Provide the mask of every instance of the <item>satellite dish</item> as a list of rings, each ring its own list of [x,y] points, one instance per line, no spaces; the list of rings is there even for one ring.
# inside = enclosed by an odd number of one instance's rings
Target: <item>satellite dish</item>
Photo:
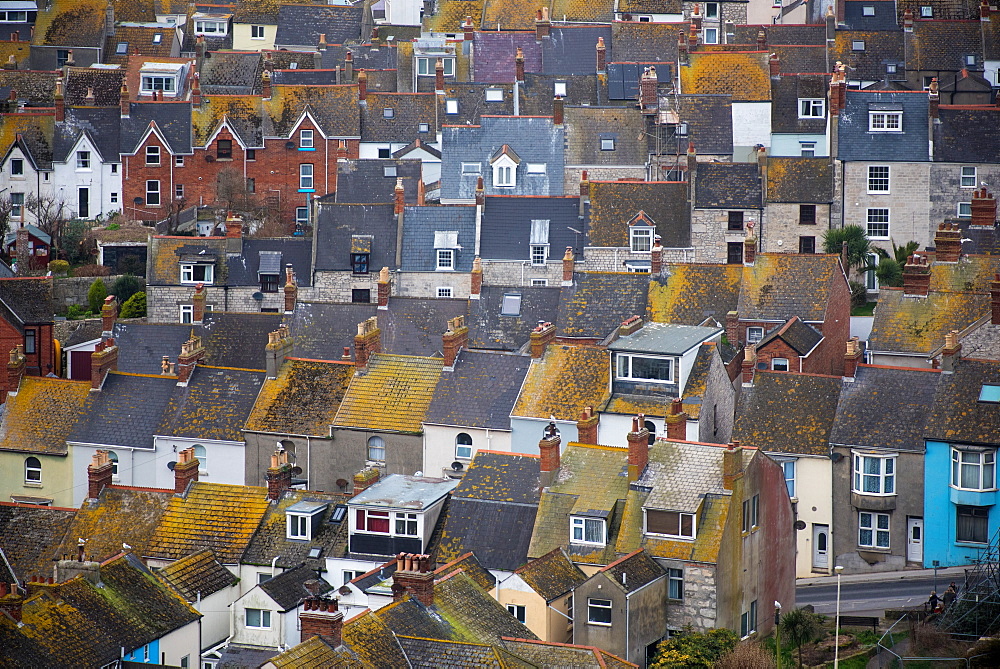
[[[340,488],[342,489],[347,487],[348,483],[349,482],[345,479],[341,478],[336,480],[336,485]]]
[[[806,529],[807,526],[804,520],[797,520],[794,525],[795,529],[800,531]]]
[[[263,297],[263,293],[258,291],[252,294],[252,298],[257,301],[262,301],[264,296]]]
[[[176,461],[169,461],[166,466],[167,466],[168,470],[173,471],[176,465]]]
[[[844,454],[837,452],[833,452],[835,453],[831,453],[830,457],[833,462],[838,462],[842,460],[844,456],[842,455]]]
[[[290,141],[286,142],[285,147],[287,149],[291,149],[295,148],[295,144],[293,141]]]
[[[459,472],[457,471],[462,471],[464,467],[463,463],[459,462],[460,461],[456,461],[450,464],[453,471]]]
[[[301,467],[296,466],[292,468],[292,475],[297,476],[301,475],[303,471]]]

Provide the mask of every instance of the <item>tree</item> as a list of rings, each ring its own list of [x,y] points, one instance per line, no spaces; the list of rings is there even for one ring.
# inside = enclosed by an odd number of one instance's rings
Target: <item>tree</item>
[[[120,314],[120,318],[140,318],[147,316],[147,309],[146,292],[140,291],[133,294],[122,306]]]
[[[865,230],[859,225],[848,225],[842,228],[830,229],[824,233],[823,242],[824,252],[832,254],[841,254],[843,242],[847,242],[847,257],[848,269],[854,269],[860,272],[873,271],[875,266],[868,266],[869,256],[872,252],[871,244]]]
[[[881,285],[891,287],[901,287],[903,283],[903,268],[911,255],[919,249],[919,242],[911,241],[899,247],[892,241],[892,255],[880,248],[875,250],[881,258],[876,270],[876,275]]]
[[[90,311],[96,314],[99,314],[104,301],[108,294],[105,284],[101,278],[97,278],[91,283],[87,294]]]
[[[817,616],[801,608],[787,612],[781,619],[781,631],[785,638],[798,650],[798,667],[802,668],[802,645],[808,643],[817,637],[820,631],[820,624]]]
[[[63,230],[67,220],[68,211],[65,203],[62,199],[49,195],[28,194],[25,205],[28,210],[34,214],[37,226],[52,237],[52,245],[58,249],[63,249]]]
[[[672,638],[659,644],[653,662],[649,665],[650,669],[713,669],[720,658],[733,650],[739,641],[736,633],[727,629],[711,629],[704,633],[695,632],[688,630],[683,634]]]
[[[126,274],[116,279],[112,286],[110,293],[121,303],[127,302],[131,297],[145,288],[144,282],[140,279],[130,274]]]

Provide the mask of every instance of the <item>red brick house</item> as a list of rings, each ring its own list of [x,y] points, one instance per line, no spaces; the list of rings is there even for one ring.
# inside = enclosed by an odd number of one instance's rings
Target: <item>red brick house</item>
[[[52,278],[39,278],[14,278],[0,279],[0,349],[6,361],[7,354],[17,346],[23,346],[26,374],[42,376],[54,370],[56,364],[53,331]]]

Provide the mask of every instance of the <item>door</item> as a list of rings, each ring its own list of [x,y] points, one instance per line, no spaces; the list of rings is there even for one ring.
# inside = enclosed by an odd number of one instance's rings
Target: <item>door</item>
[[[813,569],[818,570],[827,570],[829,567],[829,529],[828,525],[813,524]]]
[[[907,560],[911,562],[923,563],[923,519],[916,517],[908,517],[907,522]]]
[[[78,214],[79,218],[89,218],[89,188],[85,187],[80,187],[78,190]]]
[[[92,352],[88,351],[70,351],[70,358],[71,371],[70,378],[74,380],[83,381],[87,381],[91,379],[91,360]]]

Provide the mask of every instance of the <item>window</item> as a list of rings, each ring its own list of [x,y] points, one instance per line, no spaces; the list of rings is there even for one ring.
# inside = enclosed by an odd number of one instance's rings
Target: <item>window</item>
[[[757,631],[757,611],[758,605],[756,599],[750,603],[749,610],[741,614],[741,638],[746,638]]]
[[[247,161],[256,161],[256,149],[246,149],[245,154]]]
[[[23,159],[17,158],[11,159],[11,176],[23,176],[24,172],[24,163]]]
[[[419,123],[418,126],[418,132],[421,133],[428,133],[429,131],[429,124],[427,123]]]
[[[19,23],[27,22],[27,11],[8,11],[6,12],[0,12],[0,22]]]
[[[361,531],[384,534],[390,534],[389,515],[389,511],[381,511],[358,509],[356,515],[356,526],[357,530]]]
[[[36,331],[33,329],[25,329],[24,334],[24,352],[27,354],[32,354],[36,353]]]
[[[977,185],[977,168],[973,166],[963,166],[961,169],[961,188],[975,188]],[[12,169],[12,174],[14,173]]]
[[[383,169],[383,176],[387,178],[395,178],[397,175],[397,167],[394,165],[390,166],[385,166]]]
[[[217,159],[222,160],[232,160],[233,143],[232,140],[226,139],[219,139],[217,142]]]
[[[880,238],[885,239],[889,238],[889,209],[885,208],[869,208],[867,211],[867,234],[869,238]]]
[[[866,291],[879,291],[879,282],[875,272],[874,271],[865,272]],[[877,266],[881,260],[877,254],[872,253],[867,256],[869,265]]]
[[[259,277],[261,292],[266,293],[277,293],[279,290],[279,277],[275,274],[259,274]]]
[[[515,167],[508,165],[500,165],[494,167],[495,182],[494,186],[503,187],[513,187],[515,184]]]
[[[265,26],[261,25],[251,25],[251,39],[265,39]]]
[[[456,438],[456,458],[463,459],[471,459],[473,454],[473,441],[471,436],[466,433],[459,433]]]
[[[544,287],[548,285],[548,280],[543,278],[542,279],[536,278],[532,278],[530,281],[530,285],[534,287]]]
[[[957,505],[956,541],[961,542],[979,543],[984,544],[988,543],[988,523],[989,509],[984,507]]]
[[[670,357],[648,357],[631,354],[619,354],[615,355],[617,360],[617,378],[627,380],[652,381],[666,383],[674,383],[673,372],[674,359]]]
[[[310,527],[309,522],[309,516],[289,514],[287,517],[287,536],[291,539],[309,539],[309,531]]]
[[[933,18],[933,10],[932,6],[920,6],[920,18]]]
[[[598,518],[571,517],[571,543],[597,545],[606,545],[605,530],[605,520]]]
[[[416,513],[395,513],[395,534],[402,536],[417,536],[418,530]]]
[[[378,148],[378,158],[383,159],[387,159],[391,157],[391,148]]]
[[[995,450],[978,451],[962,450],[952,448],[952,467],[951,486],[958,488],[972,490],[991,490],[995,488]]]
[[[875,7],[872,5],[866,5],[862,7],[862,12],[863,16],[875,16]]]
[[[157,91],[168,93],[176,93],[176,80],[174,76],[166,75],[155,75],[143,74],[141,77],[141,82],[140,93],[150,93]]]
[[[787,358],[772,358],[771,363],[771,369],[774,371],[788,371],[789,367],[789,362]]]
[[[362,576],[366,572],[355,570],[345,570],[342,572],[343,576],[342,580],[344,585],[348,584],[356,578]]]
[[[76,155],[76,170],[91,170],[91,155],[89,151],[78,151]]]
[[[606,625],[610,626],[612,622],[612,600],[588,598],[588,623],[599,625]]]
[[[385,107],[383,110],[383,118],[390,119],[394,118],[394,108],[389,107]]]
[[[957,218],[971,218],[972,213],[971,208],[971,202],[959,202],[957,205]]]
[[[803,204],[799,206],[799,225],[816,225],[816,205],[812,204]]]
[[[11,202],[11,216],[17,218],[22,218],[24,210],[25,194],[22,192],[12,192],[10,196]]]
[[[246,618],[246,624],[247,628],[266,629],[271,629],[271,610],[255,609],[248,608],[245,610]]]
[[[436,270],[454,270],[454,249],[437,249]]]
[[[684,589],[683,584],[683,569],[667,568],[668,578],[668,598],[674,600],[683,600]]]
[[[252,194],[256,194],[256,187],[255,178],[246,178],[246,187],[247,193]]]
[[[313,170],[313,164],[300,164],[299,175],[299,190],[306,190],[310,191],[314,189]]]
[[[309,221],[309,211],[308,207],[297,207],[295,211],[295,216],[296,224],[301,226],[307,225]]]
[[[505,293],[503,297],[501,308],[501,315],[508,316],[520,316],[521,297],[522,297],[520,293]]]
[[[976,65],[976,56],[973,54],[969,54],[965,56],[965,62],[966,66],[972,67]]]
[[[816,146],[816,142],[802,141],[800,143],[800,157],[815,157]]]
[[[503,89],[487,89],[485,97],[486,102],[502,102],[504,98]]]
[[[718,44],[718,28],[711,27],[705,27],[704,30],[704,44]]]
[[[759,527],[759,494],[752,497],[742,502],[742,532],[749,532]]]
[[[854,458],[854,483],[853,490],[858,493],[867,494],[886,495],[895,494],[894,478],[895,457],[869,456],[855,453]]]
[[[530,251],[531,257],[531,264],[537,266],[543,265],[546,263],[548,255],[548,245],[540,245],[531,245]]]
[[[527,173],[530,175],[544,175],[546,172],[546,163],[529,163],[527,169]]]
[[[463,162],[461,166],[462,174],[479,174],[481,170],[481,163]]]
[[[160,166],[160,146],[147,146],[145,152],[145,164],[148,166]]]
[[[615,151],[615,140],[612,138],[602,138],[600,141],[602,151]]]
[[[41,464],[38,458],[32,456],[25,459],[25,483],[41,483],[41,476],[42,472],[41,468]]]
[[[804,254],[814,254],[816,251],[816,240],[815,236],[799,236],[799,253]]]
[[[760,326],[752,326],[747,328],[747,342],[748,344],[760,342],[763,338],[764,334],[764,328]]]
[[[983,402],[1000,403],[1000,385],[990,384],[984,384],[981,388],[981,392],[978,401]]]
[[[146,180],[146,205],[153,206],[160,206],[160,184],[159,180]]]
[[[889,180],[890,170],[889,166],[868,166],[868,193],[887,193],[890,191]]]
[[[60,68],[64,66],[68,62],[69,58],[69,50],[63,49],[57,49],[57,66]]]
[[[632,226],[630,229],[630,247],[632,252],[639,253],[651,252],[653,240],[653,234],[654,230],[652,227],[638,226]]]
[[[117,174],[118,172],[119,165],[117,163],[114,163],[110,164],[110,170],[111,174]]]
[[[869,112],[869,130],[873,132],[902,132],[902,111],[897,112]]]
[[[453,298],[453,291],[452,287],[437,287],[436,292],[438,298]]]
[[[180,305],[179,310],[179,322],[183,324],[191,324],[193,321],[193,305]]]
[[[731,231],[742,231],[744,228],[744,212],[740,211],[728,211],[728,220],[727,229]]]
[[[852,40],[852,51],[865,51],[865,42],[862,40]]]
[[[110,201],[113,205],[114,204],[118,203],[119,199],[119,196],[117,192],[111,192],[110,195]]]
[[[299,148],[314,148],[313,130],[301,130],[299,134]]]
[[[890,548],[890,514],[867,512],[859,512],[859,531],[858,546],[865,547],[886,549]]]
[[[370,303],[370,289],[352,289],[352,296],[351,303]]]
[[[369,273],[369,265],[370,253],[353,253],[351,256],[352,270],[354,274],[365,274]]]
[[[790,498],[795,496],[795,460],[786,460],[781,463],[788,492]]]
[[[525,622],[525,607],[521,605],[508,604],[506,608],[511,615],[520,622],[523,623]]]
[[[695,516],[691,513],[645,509],[646,533],[685,539],[695,539]]]
[[[705,4],[705,18],[711,20],[719,18],[719,3],[715,2],[710,2]]]
[[[889,74],[895,74],[897,71],[897,65],[895,64],[887,64],[886,67],[886,72]]]
[[[184,167],[185,161],[185,160],[184,156],[177,155],[174,159],[175,163],[175,167]]]
[[[227,22],[223,21],[215,21],[199,20],[195,22],[195,34],[222,35],[227,35]]]
[[[458,100],[450,99],[452,100],[446,100],[446,114],[454,115],[459,113]]]
[[[385,460],[385,442],[380,436],[373,436],[368,439],[367,445],[368,455],[368,460],[381,462]]]
[[[116,49],[115,51],[116,55],[123,55],[127,54],[128,50],[128,42],[120,42],[116,44]]]
[[[567,82],[554,82],[554,97],[561,97],[565,98],[567,95]]]
[[[194,284],[199,283],[212,284],[214,281],[214,265],[208,264],[182,264],[180,267],[180,282],[183,284]]]
[[[419,76],[436,76],[436,65],[437,57],[417,57],[417,71]],[[455,58],[442,58],[443,71],[445,76],[454,76]]]
[[[205,446],[196,443],[193,447],[195,459],[196,457],[199,462],[199,475],[207,475],[207,452]],[[206,306],[206,311],[210,311],[210,309]]]

